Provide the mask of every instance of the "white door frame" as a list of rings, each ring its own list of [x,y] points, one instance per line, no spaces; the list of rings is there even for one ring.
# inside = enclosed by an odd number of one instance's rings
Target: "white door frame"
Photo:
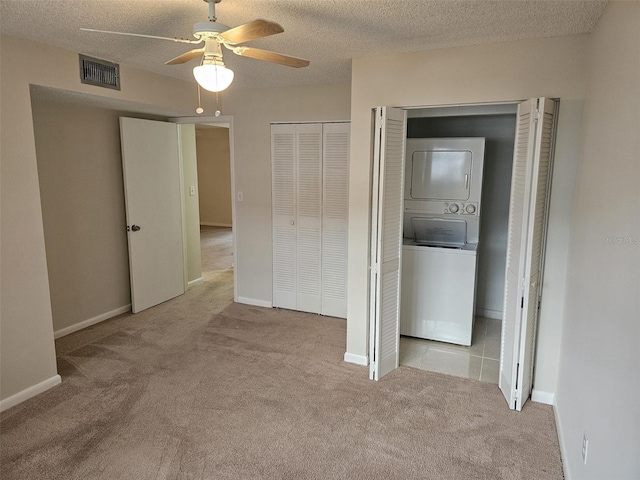
[[[234,285],[234,302],[238,302],[238,295],[237,280],[238,282],[237,267],[238,261],[236,232],[237,234],[236,199],[235,174],[234,145],[234,137],[233,116],[229,115],[220,116],[218,117],[210,115],[206,116],[184,117],[170,118],[169,121],[179,124],[198,124],[218,126],[222,124],[228,126],[229,132],[230,162],[232,206],[232,237],[233,259],[234,273],[233,277]],[[182,207],[184,210],[184,196],[182,196]],[[185,279],[187,275],[185,270]]]

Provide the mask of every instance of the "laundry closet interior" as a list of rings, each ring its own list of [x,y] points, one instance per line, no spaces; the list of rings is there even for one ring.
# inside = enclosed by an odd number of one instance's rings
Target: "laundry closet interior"
[[[402,265],[401,283],[399,364],[497,384],[499,379],[501,322],[503,310],[510,196],[516,126],[517,104],[498,104],[411,109],[407,111],[404,181]]]

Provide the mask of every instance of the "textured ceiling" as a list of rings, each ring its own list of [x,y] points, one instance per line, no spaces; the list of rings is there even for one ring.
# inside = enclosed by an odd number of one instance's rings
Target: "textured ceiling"
[[[244,88],[292,85],[346,83],[350,81],[352,58],[396,52],[406,52],[456,46],[473,45],[541,37],[563,36],[590,32],[606,5],[606,1],[452,0],[224,0],[216,6],[217,21],[233,27],[257,18],[272,20],[284,26],[285,33],[251,42],[252,46],[308,59],[312,62],[308,68],[296,69],[238,57],[225,50],[225,63],[237,73],[233,88]],[[190,49],[189,45],[165,41],[80,32],[81,27],[173,37],[190,38],[194,23],[207,20],[208,8],[204,0],[0,0],[0,22],[2,33],[27,38],[118,63],[131,65],[161,74],[193,81],[191,70],[196,61],[181,66],[165,66],[164,62]]]

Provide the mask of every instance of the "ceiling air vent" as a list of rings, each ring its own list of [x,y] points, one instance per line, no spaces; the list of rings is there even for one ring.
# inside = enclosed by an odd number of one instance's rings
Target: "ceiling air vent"
[[[79,55],[80,71],[81,82],[87,84],[118,90],[120,89],[119,65],[114,63],[82,55]]]

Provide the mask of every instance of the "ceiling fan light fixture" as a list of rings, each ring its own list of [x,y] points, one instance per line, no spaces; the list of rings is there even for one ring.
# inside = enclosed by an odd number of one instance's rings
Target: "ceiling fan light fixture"
[[[213,92],[219,92],[224,90],[232,83],[234,76],[234,72],[226,67],[222,61],[218,60],[205,60],[204,64],[194,67],[193,74],[198,84],[204,89]]]

